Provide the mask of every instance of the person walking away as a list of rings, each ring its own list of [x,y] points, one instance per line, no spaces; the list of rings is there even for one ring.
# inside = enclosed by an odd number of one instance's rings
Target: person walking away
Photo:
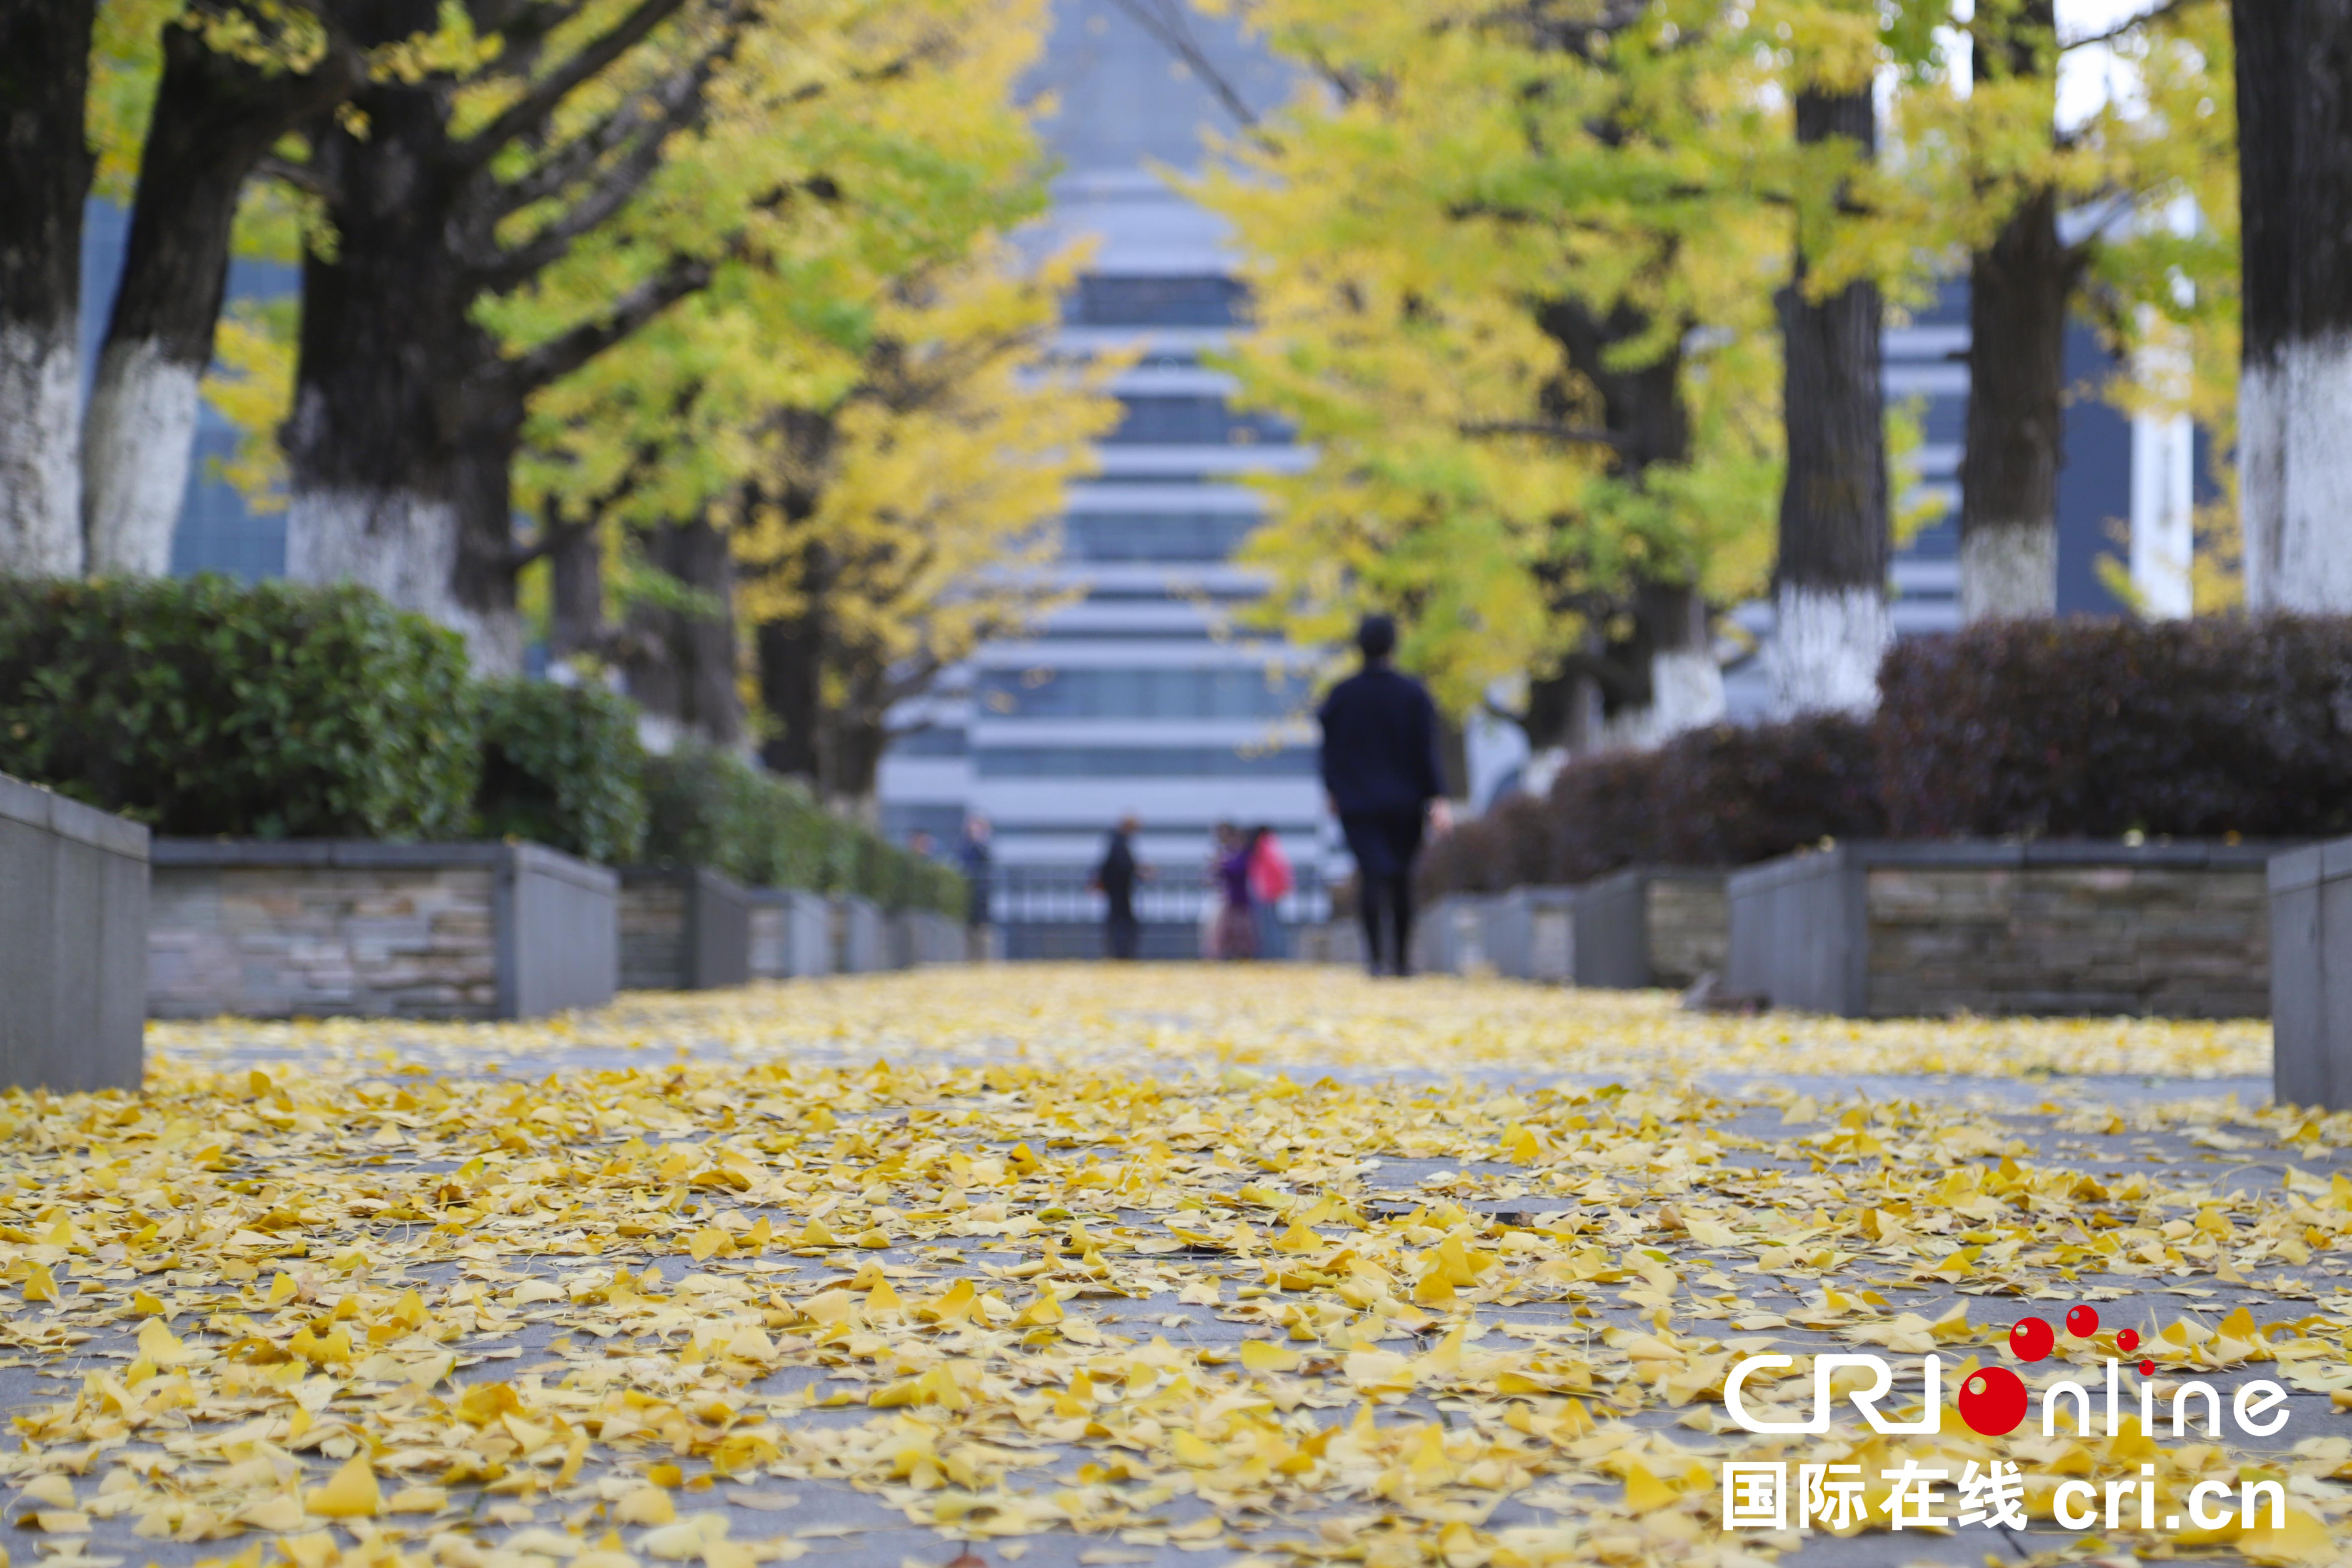
[[[1094,875],[1092,886],[1105,895],[1107,947],[1111,960],[1132,961],[1139,957],[1140,931],[1133,902],[1137,882],[1150,878],[1149,868],[1140,865],[1133,850],[1133,837],[1139,827],[1137,819],[1131,815],[1122,817],[1109,836],[1105,853]]]
[[[1317,714],[1322,730],[1320,774],[1356,867],[1368,969],[1373,975],[1408,973],[1412,911],[1412,876],[1427,826],[1443,833],[1448,822],[1438,749],[1438,721],[1433,702],[1422,684],[1391,667],[1398,633],[1391,616],[1373,613],[1361,619],[1357,637],[1362,668],[1333,688]]]
[[[1251,959],[1255,950],[1255,923],[1250,906],[1248,843],[1231,823],[1220,823],[1216,830],[1216,850],[1212,863],[1213,879],[1217,890],[1216,917],[1210,946],[1211,956],[1223,962]]]
[[[967,816],[963,835],[957,847],[956,861],[967,882],[967,949],[975,962],[994,958],[992,949],[992,826],[987,818],[975,813]]]
[[[1277,960],[1288,957],[1286,932],[1282,922],[1279,900],[1290,892],[1294,884],[1293,870],[1270,826],[1259,826],[1252,830],[1248,840],[1248,889],[1255,919],[1255,954],[1260,959]]]

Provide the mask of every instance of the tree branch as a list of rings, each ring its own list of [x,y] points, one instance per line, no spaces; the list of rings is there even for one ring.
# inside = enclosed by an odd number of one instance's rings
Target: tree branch
[[[463,171],[482,168],[504,145],[530,132],[547,118],[569,94],[607,68],[685,5],[687,0],[640,0],[639,5],[611,30],[586,46],[531,88],[477,133],[452,150],[453,162]]]
[[[1181,16],[1165,0],[1113,0],[1114,4],[1137,25],[1194,73],[1240,129],[1255,131],[1261,117],[1192,35]]]
[[[2203,0],[2163,0],[2148,11],[2134,16],[2098,33],[2060,42],[2058,47],[2062,52],[2109,43],[2147,24],[2186,9],[2192,5],[2200,4]]]
[[[709,286],[716,270],[712,262],[698,258],[677,258],[665,269],[619,298],[606,315],[567,331],[506,363],[501,373],[516,393],[527,393],[571,373],[635,331],[669,305]]]
[[[515,247],[476,252],[470,258],[488,287],[497,292],[508,292],[566,255],[579,237],[605,223],[621,210],[661,166],[666,133],[648,136],[604,173],[573,205]]]
[[[1618,435],[1598,428],[1566,426],[1549,422],[1500,420],[1467,422],[1458,426],[1458,433],[1466,437],[1520,436],[1532,437],[1563,445],[1592,445],[1621,448],[1626,445],[1625,439]]]
[[[309,164],[298,163],[275,154],[268,154],[257,160],[250,171],[254,177],[277,180],[318,197],[328,200],[332,195],[328,181],[317,168]]]

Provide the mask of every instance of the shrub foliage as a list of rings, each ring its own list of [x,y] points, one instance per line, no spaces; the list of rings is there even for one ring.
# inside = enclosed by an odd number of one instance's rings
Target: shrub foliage
[[[890,844],[862,826],[824,810],[802,783],[766,772],[726,751],[690,742],[648,762],[646,773],[648,816],[646,852],[650,860],[709,866],[748,884],[857,894],[890,909],[920,908],[955,914],[962,910],[962,879],[952,869]]]
[[[1424,878],[1431,891],[1490,890],[1533,880],[1573,884],[1633,863],[1743,865],[1832,837],[2120,837],[2305,838],[2352,834],[2352,618],[2277,616],[2145,623],[2085,619],[1990,623],[1896,644],[1880,670],[1881,706],[1868,724],[1838,718],[1696,731],[1655,751],[1601,754],[1564,768],[1547,799],[1507,801],[1432,850]]]
[[[476,689],[481,736],[481,765],[473,830],[483,837],[525,838],[593,861],[617,863],[636,858],[646,833],[646,805],[643,776],[646,763],[631,703],[599,686],[560,686],[547,681],[505,679],[484,682]]]
[[[711,865],[748,883],[860,893],[891,908],[963,909],[961,878],[822,807],[803,786],[704,745],[649,759],[639,743],[634,705],[604,689],[522,680],[470,681],[462,639],[357,587],[246,586],[215,575],[193,579],[84,582],[0,578],[0,770],[142,821],[165,835],[404,839],[516,837],[608,864],[640,857]]]
[[[1897,644],[1885,661],[1874,735],[1890,829],[1904,837],[2110,836],[2136,830],[2153,836],[2280,837],[2320,837],[2352,832],[2352,619],[2281,616],[2138,623],[2083,620],[1994,623]]]
[[[436,838],[466,830],[477,773],[477,710],[467,696],[466,652],[458,637],[357,588],[268,584],[248,588],[215,575],[185,580],[73,581],[0,578],[0,769],[173,835]]]
[[[1524,883],[1575,884],[1636,864],[1735,866],[1771,858],[1832,837],[1864,837],[1883,830],[1874,778],[1872,738],[1865,726],[1843,716],[1825,715],[1769,726],[1718,725],[1685,733],[1659,749],[1602,752],[1564,766],[1546,797],[1515,796],[1438,842],[1424,865],[1428,891],[1492,891]]]

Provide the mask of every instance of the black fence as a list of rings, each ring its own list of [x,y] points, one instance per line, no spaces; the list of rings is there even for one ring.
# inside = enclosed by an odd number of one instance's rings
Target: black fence
[[[1002,954],[1008,959],[1095,959],[1108,957],[1105,896],[1088,887],[1092,872],[1085,867],[998,867],[992,879],[990,901]],[[1151,879],[1139,885],[1134,904],[1140,926],[1140,957],[1157,960],[1197,959],[1202,956],[1204,922],[1217,902],[1217,892],[1206,867],[1157,867]],[[1285,933],[1293,938],[1284,951],[1294,951],[1297,928],[1329,918],[1329,890],[1316,868],[1294,867],[1295,888],[1276,905]]]

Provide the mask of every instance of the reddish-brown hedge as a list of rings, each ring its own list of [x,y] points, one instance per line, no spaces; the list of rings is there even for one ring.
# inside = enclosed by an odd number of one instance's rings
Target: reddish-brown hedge
[[[2352,618],[2281,616],[2143,623],[2086,620],[1994,623],[1898,643],[1881,668],[1881,706],[1873,728],[1889,830],[1901,837],[2115,836],[2136,830],[2153,836],[2303,838],[2352,833]]]
[[[1687,733],[1656,750],[1606,752],[1577,761],[1560,771],[1547,798],[1514,797],[1435,844],[1424,860],[1422,879],[1426,893],[1497,890],[1520,884],[1573,885],[1633,864],[1735,865],[1765,859],[1832,837],[1866,836],[1881,831],[1869,731],[1851,718],[1823,716],[1761,727],[1722,724]]]

